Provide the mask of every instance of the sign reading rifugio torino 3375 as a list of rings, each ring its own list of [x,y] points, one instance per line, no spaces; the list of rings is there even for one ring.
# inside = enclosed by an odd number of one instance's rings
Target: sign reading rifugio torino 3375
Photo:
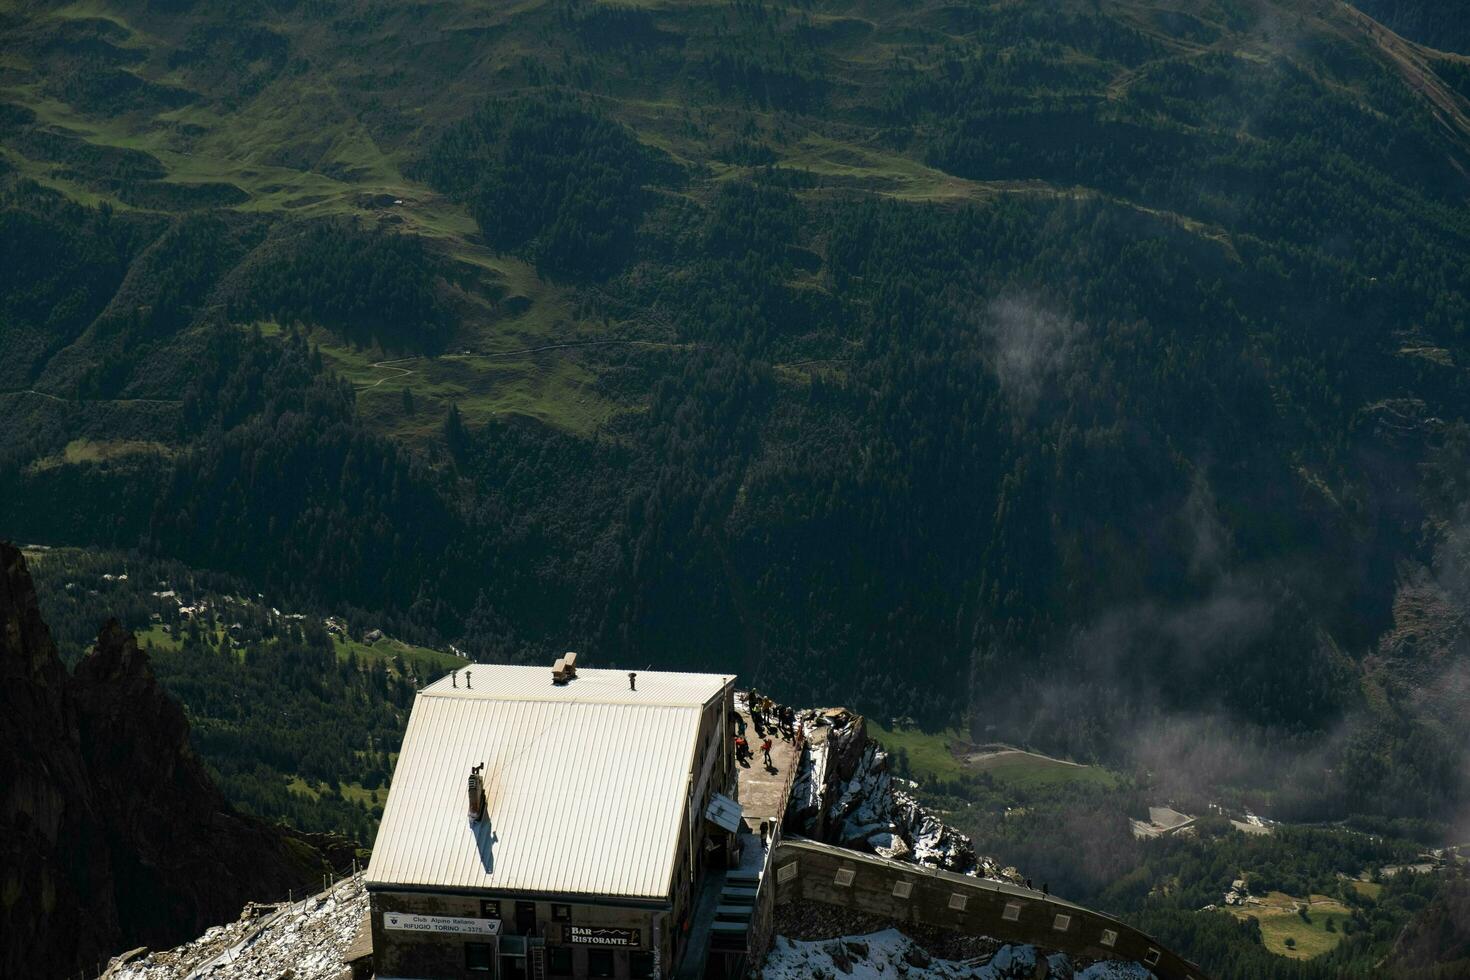
[[[641,945],[640,929],[630,929],[606,928],[569,925],[565,927],[565,942],[576,944],[600,946],[635,947]]]
[[[383,923],[385,930],[463,935],[490,936],[498,935],[501,927],[501,921],[493,919],[439,916],[389,912],[383,912]]]

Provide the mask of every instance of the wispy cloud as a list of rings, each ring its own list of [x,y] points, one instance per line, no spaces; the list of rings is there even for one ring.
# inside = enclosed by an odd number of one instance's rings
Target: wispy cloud
[[[1070,366],[1077,342],[1083,332],[1083,325],[1054,310],[1034,296],[1021,293],[1009,293],[990,301],[981,320],[991,367],[1002,389],[1017,407],[1028,411],[1034,407],[1050,385]]]

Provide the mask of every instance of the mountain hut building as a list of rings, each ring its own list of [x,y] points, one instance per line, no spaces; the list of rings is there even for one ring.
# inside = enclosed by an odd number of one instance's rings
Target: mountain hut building
[[[366,877],[370,900],[373,965],[378,978],[659,978],[672,976],[684,957],[691,917],[707,871],[732,861],[737,823],[729,814],[737,783],[732,744],[733,678],[704,674],[577,668],[571,653],[554,668],[470,664],[417,693]]]

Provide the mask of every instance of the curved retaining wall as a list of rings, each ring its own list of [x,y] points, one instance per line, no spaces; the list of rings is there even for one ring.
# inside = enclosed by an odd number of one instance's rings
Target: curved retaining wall
[[[1109,916],[1018,886],[942,871],[789,836],[777,844],[770,863],[778,904],[798,900],[831,904],[893,919],[1011,942],[1027,943],[1085,958],[1134,960],[1147,966],[1162,980],[1209,980],[1200,969],[1141,932]]]

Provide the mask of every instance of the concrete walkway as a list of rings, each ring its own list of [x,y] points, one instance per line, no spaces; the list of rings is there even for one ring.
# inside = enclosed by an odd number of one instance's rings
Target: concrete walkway
[[[754,754],[747,764],[738,768],[738,793],[746,827],[759,839],[762,821],[773,821],[778,827],[784,817],[787,801],[799,759],[794,743],[783,739],[775,729],[765,729],[772,740],[772,768],[765,767],[760,748],[763,736],[758,735],[746,701],[747,692],[736,692],[735,707],[746,727],[744,734]]]

